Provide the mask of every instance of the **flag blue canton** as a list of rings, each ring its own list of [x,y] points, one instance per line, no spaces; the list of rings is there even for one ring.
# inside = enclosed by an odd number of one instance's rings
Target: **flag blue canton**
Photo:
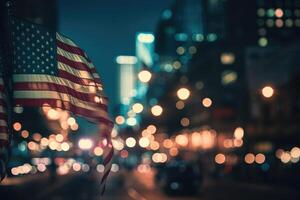
[[[13,58],[14,74],[41,74],[56,75],[58,72],[57,66],[56,51],[56,34],[52,32],[46,30],[42,27],[38,25],[34,25],[24,21],[19,21],[14,18],[11,22],[12,25],[13,51],[14,60]]]

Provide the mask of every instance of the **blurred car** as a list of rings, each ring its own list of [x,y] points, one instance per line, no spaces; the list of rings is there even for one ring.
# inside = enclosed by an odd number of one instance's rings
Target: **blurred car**
[[[197,165],[184,161],[175,161],[163,166],[158,166],[157,170],[156,179],[157,184],[164,190],[164,192],[170,195],[178,195],[182,194],[186,195],[193,194],[197,193],[201,188],[201,187],[203,180],[203,176]]]

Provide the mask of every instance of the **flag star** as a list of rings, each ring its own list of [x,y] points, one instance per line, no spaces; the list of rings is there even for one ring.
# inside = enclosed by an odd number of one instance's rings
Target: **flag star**
[[[22,28],[24,25],[23,21],[21,24]]]
[[[26,31],[29,32],[29,28],[26,28]]]
[[[39,35],[40,31],[39,30],[36,31]]]
[[[42,70],[41,70],[43,74],[45,71],[43,68]]]

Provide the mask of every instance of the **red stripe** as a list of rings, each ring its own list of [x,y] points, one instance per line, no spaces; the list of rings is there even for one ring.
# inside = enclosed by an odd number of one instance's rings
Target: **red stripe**
[[[78,107],[77,106],[70,103],[70,102],[54,99],[24,99],[18,98],[20,99],[15,99],[15,104],[17,105],[37,107],[37,106],[42,107],[45,103],[50,105],[52,107],[56,108],[60,108],[64,110],[67,110],[77,115],[80,115],[84,117],[88,117],[92,122],[99,122],[107,124],[111,124],[112,123],[111,121],[100,116],[99,115],[99,110],[90,110]]]
[[[67,58],[61,55],[57,54],[57,60],[62,63],[67,65],[75,69],[80,70],[87,71],[91,73],[97,73],[95,68],[89,68],[85,63],[79,62],[74,61]]]
[[[95,83],[95,80],[90,79],[86,79],[80,78],[69,73],[63,70],[59,70],[59,72],[58,76],[62,78],[66,78],[64,79],[70,80],[75,83],[83,85],[88,86],[92,83]]]
[[[104,158],[103,164],[106,165],[107,165],[112,158],[114,152],[113,148],[110,148],[110,152],[109,153],[106,157],[107,158]]]
[[[75,47],[60,41],[61,40],[57,40],[57,46],[62,49],[71,53],[76,54],[81,56],[86,57],[86,56],[83,50],[78,47]]]
[[[108,106],[104,104],[99,103],[95,103],[94,99],[96,95],[88,93],[83,93],[69,87],[63,85],[52,83],[47,83],[43,82],[33,83],[21,82],[23,83],[15,83],[14,86],[14,91],[24,91],[22,90],[29,91],[54,91],[66,94],[87,102],[91,103],[97,107],[98,107],[106,111],[108,110]],[[105,97],[101,97],[103,98],[107,100],[107,98]]]
[[[0,113],[0,119],[3,120],[7,120],[7,115],[5,113],[1,112]]]
[[[0,132],[3,133],[8,133],[8,131],[7,127],[3,126],[0,126]]]

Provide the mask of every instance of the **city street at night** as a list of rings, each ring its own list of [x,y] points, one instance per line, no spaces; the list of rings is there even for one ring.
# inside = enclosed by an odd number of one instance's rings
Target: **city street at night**
[[[300,200],[300,0],[74,0],[0,0],[0,200],[196,200]]]
[[[0,192],[4,192],[12,198],[17,200],[21,200],[31,199],[36,200],[40,199],[47,200],[69,200],[73,199],[90,200],[98,199],[113,200],[182,200],[221,200],[225,199],[240,200],[242,195],[244,200],[268,200],[279,199],[283,200],[287,199],[298,199],[300,195],[296,188],[291,188],[280,186],[276,186],[272,187],[264,185],[258,185],[249,183],[220,180],[216,181],[209,181],[201,188],[196,196],[184,195],[177,196],[167,195],[158,188],[151,181],[150,172],[147,174],[140,174],[136,172],[129,174],[126,173],[122,175],[118,173],[112,176],[108,186],[107,191],[103,197],[100,196],[99,187],[99,175],[93,174],[75,174],[68,177],[59,177],[56,183],[48,183],[47,177],[41,177],[41,180],[36,180],[28,185],[20,187],[16,185],[5,186],[0,188]],[[247,193],[247,197],[243,195]],[[32,196],[33,192],[37,194],[33,195]]]

